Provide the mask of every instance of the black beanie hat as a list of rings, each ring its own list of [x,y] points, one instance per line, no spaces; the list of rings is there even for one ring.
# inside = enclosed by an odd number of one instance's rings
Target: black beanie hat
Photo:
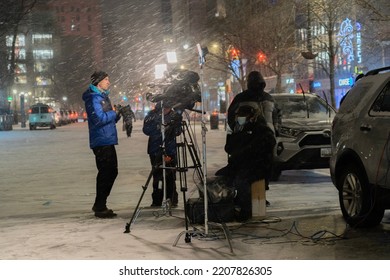
[[[97,86],[98,83],[108,76],[108,74],[106,72],[102,71],[95,71],[91,76],[91,84],[94,84],[92,85]]]

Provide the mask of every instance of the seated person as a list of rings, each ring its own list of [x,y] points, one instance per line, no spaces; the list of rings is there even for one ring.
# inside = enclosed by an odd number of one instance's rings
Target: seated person
[[[238,209],[238,220],[244,221],[252,217],[251,192],[251,184],[261,179],[265,179],[271,171],[273,156],[273,150],[276,143],[273,132],[266,124],[264,117],[255,113],[255,109],[250,106],[241,106],[238,110],[235,120],[235,124],[230,134],[227,135],[225,150],[229,155],[228,164],[224,173],[228,178],[228,184],[236,189],[237,193],[235,199],[235,203]]]

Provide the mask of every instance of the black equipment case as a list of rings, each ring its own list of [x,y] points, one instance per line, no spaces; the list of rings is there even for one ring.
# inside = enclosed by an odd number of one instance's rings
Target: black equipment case
[[[235,217],[234,212],[234,202],[231,200],[227,200],[216,203],[208,203],[208,220],[212,222],[218,222],[216,223],[226,222],[230,222],[234,221]],[[204,207],[204,198],[191,198],[187,200],[186,207],[186,211],[189,219],[192,224],[200,224],[204,223],[205,216]]]

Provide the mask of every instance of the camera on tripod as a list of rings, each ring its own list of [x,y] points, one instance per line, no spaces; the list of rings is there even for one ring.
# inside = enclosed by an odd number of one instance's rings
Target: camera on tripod
[[[187,70],[177,70],[167,75],[165,81],[158,84],[152,83],[148,85],[151,88],[158,87],[160,90],[160,92],[154,93],[150,93],[150,92],[146,94],[146,100],[153,102],[159,102],[163,100],[164,106],[170,107],[180,114],[186,109],[192,110],[197,102],[201,102],[201,91],[198,82],[200,78],[197,72]]]

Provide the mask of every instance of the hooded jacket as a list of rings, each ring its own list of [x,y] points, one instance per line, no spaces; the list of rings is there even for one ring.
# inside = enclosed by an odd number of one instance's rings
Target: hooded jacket
[[[99,146],[116,145],[118,144],[117,129],[116,131],[117,114],[113,109],[110,100],[108,96],[108,92],[102,92],[94,85],[90,84],[87,90],[83,93],[82,98],[85,103],[85,106],[88,118],[89,136],[89,141],[91,150],[92,149]]]
[[[261,74],[257,71],[252,71],[248,76],[248,81],[247,83],[248,89],[238,94],[233,100],[228,109],[228,124],[231,129],[234,127],[236,114],[240,106],[247,105],[251,106],[258,109],[259,114],[263,116],[269,128],[275,133],[274,123],[273,113],[274,115],[275,106],[273,97],[268,93],[264,91],[266,84],[264,79]]]

